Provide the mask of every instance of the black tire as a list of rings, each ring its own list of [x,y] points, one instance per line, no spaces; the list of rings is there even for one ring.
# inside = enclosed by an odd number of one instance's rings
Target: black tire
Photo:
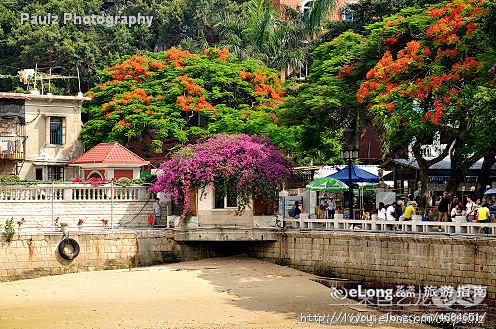
[[[72,260],[77,257],[80,251],[80,247],[77,241],[71,238],[67,238],[63,240],[59,243],[58,249],[59,253],[64,259],[68,260]],[[68,244],[72,246],[74,251],[71,253],[67,253],[64,246],[68,245]]]

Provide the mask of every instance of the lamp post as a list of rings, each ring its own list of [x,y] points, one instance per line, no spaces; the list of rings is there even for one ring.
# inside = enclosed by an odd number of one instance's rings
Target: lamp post
[[[358,159],[359,155],[358,153],[358,149],[342,149],[340,152],[340,156],[344,161],[348,160],[349,174],[349,203],[350,219],[354,219],[353,212],[353,190],[352,175],[351,168],[352,160]]]

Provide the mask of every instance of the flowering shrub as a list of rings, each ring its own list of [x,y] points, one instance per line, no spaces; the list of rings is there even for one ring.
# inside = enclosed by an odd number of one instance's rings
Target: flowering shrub
[[[172,48],[164,52],[130,57],[100,73],[104,83],[85,94],[93,100],[85,103],[83,111],[87,112],[90,118],[83,128],[80,137],[84,144],[89,148],[101,142],[117,141],[123,144],[139,140],[151,140],[152,151],[160,153],[165,149],[164,144],[170,140],[185,142],[194,140],[199,136],[206,136],[217,133],[260,133],[269,137],[279,146],[286,147],[290,143],[287,137],[292,129],[278,125],[277,106],[287,95],[279,80],[278,73],[251,61],[241,62],[231,57],[226,49],[207,49],[203,55],[198,55]]]
[[[93,177],[87,180],[84,180],[78,177],[74,179],[73,178],[72,183],[76,183],[91,184],[91,186],[97,186],[107,183],[107,179],[104,179]]]
[[[23,217],[21,220],[17,221],[17,224],[19,228],[24,224],[25,220]]]
[[[231,135],[224,134],[214,136],[200,144],[186,146],[177,151],[170,160],[161,164],[157,181],[150,189],[153,193],[164,192],[173,196],[174,202],[178,203],[180,199],[184,199],[184,207],[182,215],[183,220],[187,213],[190,203],[188,191],[199,189],[202,196],[207,186],[213,186],[216,194],[226,196],[228,187],[234,188],[236,194],[238,209],[241,213],[250,202],[252,198],[259,198],[272,204],[275,200],[276,191],[281,189],[284,181],[289,175],[291,164],[289,160],[278,153],[275,147],[267,138],[242,134]]]

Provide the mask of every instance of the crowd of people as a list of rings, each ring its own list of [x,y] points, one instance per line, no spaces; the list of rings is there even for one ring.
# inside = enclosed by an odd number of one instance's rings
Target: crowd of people
[[[496,194],[492,194],[488,202],[483,204],[481,203],[481,199],[478,199],[474,202],[471,196],[466,196],[466,202],[461,201],[455,195],[451,200],[446,190],[436,201],[437,211],[437,215],[431,216],[431,220],[436,220],[442,222],[452,221],[457,216],[462,216],[461,222],[489,223],[496,220]],[[402,201],[392,202],[388,207],[382,202],[379,203],[378,212],[377,216],[379,220],[396,221],[407,221],[412,220],[412,215],[415,215],[417,210],[417,203],[413,201],[413,197],[409,196],[406,207]],[[486,226],[484,230],[487,235],[490,231]],[[439,227],[439,231],[444,231],[443,227]],[[479,234],[483,228],[480,226]],[[396,225],[391,225],[394,230]]]

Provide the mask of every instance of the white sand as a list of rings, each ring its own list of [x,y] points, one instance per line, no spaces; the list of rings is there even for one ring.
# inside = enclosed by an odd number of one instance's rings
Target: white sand
[[[0,284],[0,328],[198,328],[323,328],[327,326],[300,322],[300,314],[316,313],[325,314],[339,312],[358,313],[349,307],[333,305],[334,301],[330,297],[328,288],[311,280],[314,276],[292,269],[246,257],[231,257],[210,259],[128,270],[89,272],[46,277]],[[374,326],[374,328],[388,328],[388,326]],[[342,329],[352,326],[335,326]],[[371,328],[364,324],[361,328]]]

